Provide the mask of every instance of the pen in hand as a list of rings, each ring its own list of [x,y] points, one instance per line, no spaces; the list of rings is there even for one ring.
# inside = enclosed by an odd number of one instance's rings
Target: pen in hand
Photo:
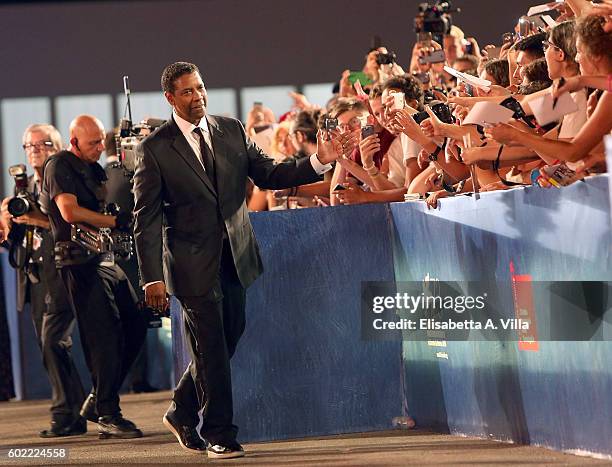
[[[561,77],[559,81],[559,83],[557,89],[561,88],[565,83],[565,81],[563,77]],[[553,98],[553,103],[552,107],[554,111],[555,108],[558,100],[558,97],[554,97],[556,98]]]

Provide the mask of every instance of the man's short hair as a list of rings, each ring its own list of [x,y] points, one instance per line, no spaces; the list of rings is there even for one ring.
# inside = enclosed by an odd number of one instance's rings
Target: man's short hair
[[[484,68],[486,72],[494,78],[496,82],[494,84],[504,87],[508,87],[510,85],[509,76],[509,62],[505,59],[495,59],[485,63]]]
[[[317,144],[317,137],[318,123],[321,113],[321,109],[315,110],[302,110],[296,115],[291,125],[292,131],[294,132],[301,131],[305,136],[307,141],[314,144]]]
[[[549,76],[547,63],[545,58],[541,58],[532,62],[524,67],[523,70],[524,75],[528,82],[534,82],[539,81],[552,83]]]
[[[356,98],[339,98],[330,110],[329,113],[333,118],[337,118],[342,114],[349,111],[356,111],[361,112],[368,111],[366,104],[362,101]]]
[[[520,51],[527,52],[535,58],[539,58],[544,57],[544,51],[542,42],[548,37],[545,32],[540,33],[529,36],[522,39],[514,45],[515,51]]]
[[[167,66],[163,71],[161,78],[161,85],[164,92],[174,93],[175,89],[174,83],[177,79],[186,74],[189,74],[197,72],[199,75],[199,70],[196,65],[188,62],[176,62]]]
[[[533,81],[528,84],[524,85],[518,85],[518,94],[523,95],[527,95],[535,93],[548,88],[552,85],[550,81]]]
[[[455,59],[451,66],[455,69],[455,64],[458,62],[466,62],[470,64],[470,67],[463,72],[473,76],[478,76],[478,66],[480,63],[480,61],[476,55],[464,54],[460,57]]]
[[[22,141],[25,145],[27,134],[34,132],[39,132],[44,133],[51,142],[52,142],[54,150],[59,151],[62,149],[62,140],[61,135],[57,129],[53,125],[49,124],[44,124],[37,123],[28,126],[25,130],[23,134]]]
[[[419,107],[423,106],[424,94],[421,83],[416,78],[408,74],[401,76],[395,76],[388,79],[382,83],[382,90],[393,89],[402,92],[407,100],[413,100],[417,101]]]

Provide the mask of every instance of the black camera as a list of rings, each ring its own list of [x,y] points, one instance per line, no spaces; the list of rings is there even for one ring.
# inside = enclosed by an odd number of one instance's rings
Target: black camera
[[[424,3],[419,4],[419,12],[414,21],[414,27],[415,33],[428,32],[432,34],[432,38],[442,46],[444,35],[449,35],[452,25],[452,18],[450,13],[461,11],[458,9],[453,9],[450,1],[442,1],[438,0],[434,4]]]
[[[28,179],[26,167],[24,164],[18,164],[9,167],[8,171],[15,181],[15,196],[9,200],[7,208],[9,213],[14,217],[20,217],[33,209],[35,202],[28,190]]]
[[[395,63],[397,59],[397,55],[393,52],[383,53],[384,52],[379,52],[376,56],[376,62],[379,66],[386,65],[390,65]]]
[[[433,101],[430,103],[430,107],[433,112],[443,123],[452,124],[454,123],[454,119],[450,107],[446,104],[439,101]],[[419,124],[428,118],[429,118],[429,114],[425,111],[416,113],[412,116],[415,122]]]

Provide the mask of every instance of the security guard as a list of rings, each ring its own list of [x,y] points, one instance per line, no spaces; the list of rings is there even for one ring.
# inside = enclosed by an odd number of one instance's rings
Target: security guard
[[[22,241],[14,240],[9,247],[17,258],[23,258],[23,264],[18,264],[17,305],[19,311],[23,311],[26,303],[30,303],[30,310],[39,346],[52,390],[51,427],[38,433],[44,438],[85,434],[87,430],[86,420],[79,413],[85,397],[80,378],[71,355],[72,341],[71,336],[74,325],[74,315],[68,301],[68,297],[54,264],[53,240],[49,231],[49,220],[41,213],[37,204],[32,204],[30,210],[24,214],[12,217],[8,209],[11,198],[6,198],[2,204],[2,215],[4,223],[12,233],[9,237],[15,237],[21,226],[31,229],[30,246],[24,249]],[[46,124],[33,124],[26,129],[23,136],[23,146],[28,162],[34,173],[27,180],[28,197],[38,204],[42,181],[43,165],[49,156],[61,150],[61,136],[54,126]]]
[[[134,438],[142,436],[142,432],[121,414],[118,391],[145,338],[146,325],[142,315],[136,308],[136,295],[125,274],[116,264],[109,263],[107,257],[95,254],[71,240],[71,224],[82,223],[98,228],[130,229],[131,213],[120,213],[116,216],[101,213],[104,202],[104,182],[106,177],[103,169],[97,162],[104,148],[104,129],[100,121],[93,116],[81,115],[73,120],[70,126],[70,148],[49,158],[44,168],[43,205],[47,210],[55,243],[56,261],[71,301],[78,324],[85,357],[92,377],[93,388],[80,413],[90,420],[97,420],[101,438]]]

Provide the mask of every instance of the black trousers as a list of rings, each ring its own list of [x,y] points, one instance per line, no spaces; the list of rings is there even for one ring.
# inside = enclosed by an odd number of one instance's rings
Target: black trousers
[[[85,358],[92,377],[93,391],[97,398],[97,410],[99,416],[120,414],[119,397],[118,392],[127,374],[143,343],[147,329],[143,315],[137,310],[135,293],[123,271],[117,266],[102,266],[94,262],[76,266],[69,266],[61,268],[61,275],[67,290],[77,320]]]
[[[182,305],[185,334],[191,357],[191,361],[176,388],[168,414],[181,425],[196,427],[199,422],[198,412],[202,411],[202,421],[201,436],[214,445],[235,440],[238,429],[233,423],[233,405],[230,360],[234,353],[239,340],[245,329],[245,314],[246,292],[239,281],[232,257],[229,242],[224,241],[220,270],[216,282],[208,295],[192,297],[177,297]]]
[[[52,390],[52,403],[51,407],[52,419],[62,424],[68,424],[78,417],[85,396],[81,380],[72,358],[72,340],[71,336],[75,322],[74,315],[69,303],[66,290],[54,265],[36,265],[40,281],[36,283],[29,282],[28,286],[31,315],[39,347],[41,351],[44,366],[47,372]]]

